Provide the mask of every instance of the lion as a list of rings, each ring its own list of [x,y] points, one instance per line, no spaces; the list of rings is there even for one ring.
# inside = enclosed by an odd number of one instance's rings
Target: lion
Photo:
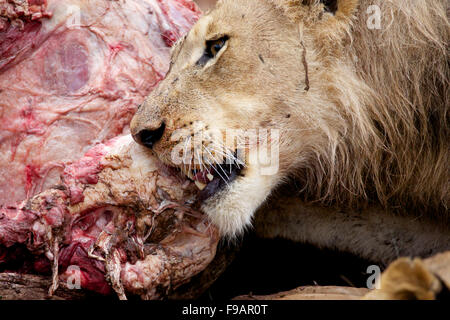
[[[449,91],[449,9],[447,0],[222,0],[199,20],[188,34],[174,45],[170,67],[166,77],[139,108],[131,123],[131,131],[136,141],[150,148],[168,166],[178,168],[198,185],[204,195],[202,208],[225,236],[231,238],[239,235],[252,225],[263,237],[281,237],[350,252],[385,265],[402,256],[426,257],[450,249],[449,182],[450,137],[448,121]],[[264,142],[277,154],[276,171],[264,175],[264,163],[255,161]],[[223,139],[230,131],[237,132],[235,137],[245,152],[243,157],[233,139]],[[257,140],[248,139],[247,132],[259,132]],[[201,133],[200,143],[193,143]],[[194,157],[186,157],[192,149]],[[194,156],[199,149],[202,157]]]

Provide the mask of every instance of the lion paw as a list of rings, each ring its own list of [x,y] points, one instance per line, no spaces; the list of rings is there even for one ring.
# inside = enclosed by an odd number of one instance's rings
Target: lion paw
[[[421,259],[400,258],[392,263],[385,271],[381,277],[380,289],[371,291],[363,299],[376,300],[432,300],[438,298],[445,287],[437,276],[430,271]]]
[[[370,300],[433,300],[437,298],[444,287],[442,283],[425,265],[421,259],[400,258],[392,263],[381,276],[380,289],[371,291],[363,298]]]

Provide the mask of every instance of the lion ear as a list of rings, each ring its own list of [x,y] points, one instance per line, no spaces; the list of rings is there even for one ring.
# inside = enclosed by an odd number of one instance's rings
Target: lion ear
[[[302,20],[305,22],[321,20],[325,13],[335,16],[331,20],[342,22],[350,22],[352,17],[358,6],[360,0],[274,0],[277,4],[282,6],[288,14],[291,17],[297,20]]]
[[[337,12],[338,8],[338,0],[324,0],[320,2],[322,2],[324,6],[324,10],[331,13],[335,14]]]
[[[338,4],[339,0],[300,0],[299,3],[304,6],[311,6],[321,4],[323,5],[323,9],[325,12],[329,12],[335,14],[338,8]]]
[[[342,19],[350,19],[355,12],[359,4],[359,0],[320,0],[320,3],[322,3],[325,11],[334,14],[337,18]],[[313,0],[304,0],[307,1],[315,1]]]
[[[359,0],[272,0],[277,2],[277,5],[282,7],[287,15],[294,23],[302,25],[306,27],[326,43],[327,39],[332,42],[342,40],[350,29],[353,19],[359,4]]]

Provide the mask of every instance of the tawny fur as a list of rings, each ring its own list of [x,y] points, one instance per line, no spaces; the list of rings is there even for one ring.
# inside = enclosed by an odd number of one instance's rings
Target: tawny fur
[[[315,76],[323,80],[319,91],[334,96],[334,111],[331,117],[344,120],[322,129],[328,132],[328,148],[318,147],[316,164],[305,167],[303,181],[306,186],[304,190],[311,200],[319,199],[334,204],[355,204],[370,200],[379,201],[385,206],[414,210],[419,214],[446,214],[449,200],[449,142],[448,107],[450,103],[449,86],[449,64],[448,45],[449,41],[448,2],[444,1],[362,1],[358,9],[351,13],[348,8],[358,1],[339,2],[347,5],[345,10],[355,16],[350,24],[348,14],[341,18],[337,26],[334,21],[330,27],[342,32],[332,32],[321,24],[313,26],[313,32],[319,35],[312,40],[316,43],[317,58],[329,66],[323,73]],[[368,5],[377,5],[381,8],[382,30],[371,30],[366,26]],[[310,14],[296,10],[299,1],[291,1],[287,13],[300,23],[311,18]],[[348,35],[340,42],[343,31]]]
[[[356,8],[357,1],[340,1],[344,13],[342,18],[337,14],[338,22],[323,22],[311,21],[314,46],[313,60],[320,60],[329,67],[314,76],[317,80],[318,99],[323,99],[319,93],[333,98],[333,111],[323,119],[326,127],[322,128],[327,134],[327,148],[320,144],[314,151],[317,162],[304,167],[305,193],[313,200],[321,199],[334,204],[351,204],[369,200],[379,201],[386,206],[399,206],[424,212],[444,213],[448,207],[449,195],[449,157],[450,143],[448,107],[450,103],[449,84],[449,63],[448,46],[450,39],[447,1],[406,1],[401,0],[375,1],[362,1]],[[366,12],[368,5],[377,5],[381,8],[382,30],[370,30],[365,23],[369,16]],[[289,1],[288,15],[300,24],[311,18],[310,12],[297,10],[302,1]]]
[[[375,204],[391,214],[439,219],[448,225],[450,136],[448,108],[450,104],[449,83],[449,54],[450,32],[448,0],[338,0],[336,14],[327,13],[319,0],[222,0],[215,9],[202,17],[187,36],[174,47],[172,67],[166,78],[144,103],[133,120],[131,129],[135,134],[144,129],[157,127],[163,120],[166,124],[166,133],[153,149],[161,159],[171,165],[170,152],[174,145],[169,136],[180,127],[193,131],[192,122],[201,121],[205,132],[230,128],[279,128],[282,132],[280,142],[280,170],[275,176],[262,177],[255,174],[257,168],[249,168],[225,190],[208,200],[203,208],[226,235],[240,233],[250,222],[253,214],[275,188],[288,181],[298,187],[298,194],[304,201],[342,209],[356,210]],[[196,63],[203,53],[205,41],[226,34],[230,40],[217,57],[200,68]],[[381,29],[368,29],[368,5],[378,5],[381,10]]]

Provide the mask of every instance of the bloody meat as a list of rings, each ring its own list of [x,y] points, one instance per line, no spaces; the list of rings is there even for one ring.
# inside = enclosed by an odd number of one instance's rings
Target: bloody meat
[[[174,41],[189,30],[200,14],[194,3],[188,0],[133,0],[121,1],[99,0],[0,0],[0,205],[9,205],[30,197],[58,183],[65,164],[78,159],[94,145],[128,132],[128,125],[137,107],[163,77],[168,69],[171,47]]]
[[[161,165],[151,154],[134,143],[127,134],[129,122],[137,107],[164,76],[169,64],[170,46],[193,25],[201,13],[191,0],[129,0],[125,1],[49,0],[0,0],[0,271],[53,274],[52,292],[57,288],[58,282],[79,279],[83,288],[106,294],[115,289],[121,299],[132,293],[149,299],[162,298],[205,268],[214,257],[219,233],[196,208],[196,189],[191,182]]]
[[[121,298],[125,300],[127,292],[148,299],[162,298],[203,270],[214,258],[219,237],[218,231],[203,214],[196,210],[198,189],[195,184],[180,173],[164,166],[146,149],[138,145],[127,135],[94,147],[80,160],[66,167],[62,175],[62,183],[15,206],[0,208],[0,267],[14,264],[15,260],[20,259],[21,268],[15,271],[31,273],[52,273],[54,281],[50,292],[56,290],[58,281],[69,281],[73,284],[78,280],[81,287],[108,295],[113,288]]]

